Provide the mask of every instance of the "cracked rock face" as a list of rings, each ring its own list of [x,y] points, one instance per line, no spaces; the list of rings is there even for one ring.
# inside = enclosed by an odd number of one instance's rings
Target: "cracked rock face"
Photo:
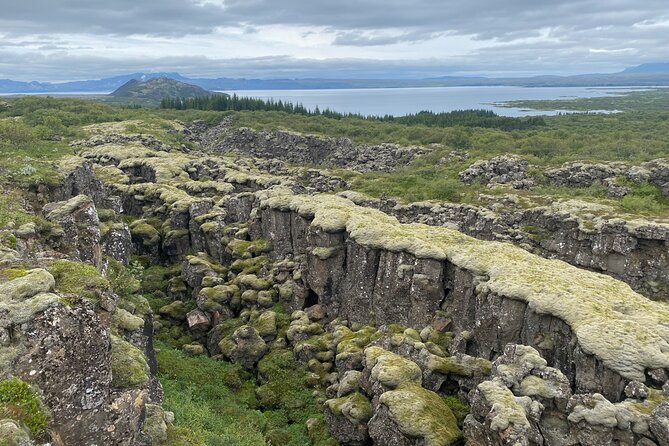
[[[140,390],[120,391],[112,387],[111,347],[109,333],[89,303],[80,300],[71,306],[64,304],[58,295],[53,294],[54,279],[47,271],[31,270],[26,276],[3,284],[0,290],[0,307],[9,309],[8,317],[2,320],[3,329],[13,332],[12,339],[0,348],[2,374],[9,374],[19,377],[39,390],[44,404],[49,410],[51,417],[48,429],[57,445],[101,444],[132,445],[138,439],[146,393]]]
[[[95,205],[90,197],[86,195],[79,195],[69,200],[47,204],[43,210],[47,218],[61,226],[64,232],[62,243],[66,250],[70,250],[73,256],[83,261],[89,262],[98,267],[102,264],[102,250],[100,244],[100,222]]]

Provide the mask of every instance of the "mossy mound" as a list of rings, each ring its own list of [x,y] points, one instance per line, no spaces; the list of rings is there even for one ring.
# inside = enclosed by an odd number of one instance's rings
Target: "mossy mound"
[[[92,265],[87,263],[64,260],[57,260],[47,267],[48,271],[52,274],[55,279],[55,286],[57,291],[67,294],[74,294],[85,297],[93,301],[97,301],[100,293],[110,289],[110,282]]]
[[[384,405],[388,408],[391,419],[395,422],[402,433],[412,438],[422,438],[426,446],[448,446],[453,444],[461,438],[462,434],[458,427],[457,420],[444,400],[435,393],[425,389],[415,383],[406,383],[396,389],[383,393],[379,399],[379,403]]]
[[[137,388],[147,383],[149,379],[149,368],[143,353],[135,346],[119,337],[111,335],[112,353],[112,385],[116,388],[122,389],[133,388]]]

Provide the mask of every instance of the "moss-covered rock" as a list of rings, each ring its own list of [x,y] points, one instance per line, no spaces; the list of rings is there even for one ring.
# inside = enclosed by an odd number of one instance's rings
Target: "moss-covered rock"
[[[36,269],[27,271],[19,277],[15,278],[11,281],[0,284],[0,300],[20,301],[41,293],[48,293],[53,291],[56,283],[54,277],[50,273],[43,269]]]
[[[260,278],[254,274],[248,274],[246,275],[239,275],[236,279],[237,283],[244,288],[259,291],[266,290],[270,288],[272,284],[271,280],[264,278]]]
[[[459,354],[451,357],[442,357],[432,354],[427,362],[427,369],[448,375],[451,374],[464,377],[483,376],[490,374],[492,366],[491,362],[483,358],[476,358],[466,355]]]
[[[170,317],[173,319],[181,321],[185,320],[188,310],[185,304],[182,301],[178,300],[171,303],[160,308],[159,313]]]
[[[426,446],[447,446],[455,444],[462,436],[455,417],[442,398],[435,393],[425,389],[415,383],[407,382],[396,389],[383,393],[379,399],[379,403],[387,407],[390,418],[397,426],[401,433],[410,438],[421,438]]]
[[[149,247],[155,246],[159,244],[161,240],[160,232],[153,226],[144,220],[136,220],[129,226],[133,239],[139,240],[144,246]]]
[[[262,313],[253,321],[252,325],[258,332],[260,336],[264,339],[270,339],[274,338],[277,334],[277,314],[273,311],[267,311]]]
[[[54,278],[57,291],[63,293],[80,295],[97,302],[99,294],[104,292],[110,290],[110,283],[94,266],[88,263],[70,261],[68,260],[58,260],[51,263],[47,268]]]
[[[353,423],[367,423],[373,414],[371,403],[368,399],[359,392],[355,392],[343,397],[327,400],[325,403],[326,407],[334,414],[338,416],[343,416]]]
[[[144,320],[140,317],[136,316],[125,310],[119,307],[114,313],[112,317],[112,325],[117,328],[122,330],[131,331],[135,331],[143,328],[144,324]]]
[[[419,385],[422,383],[422,372],[420,368],[417,364],[394,353],[388,351],[376,346],[366,348],[364,352],[365,358],[365,367],[371,371],[371,378],[375,381],[387,388],[394,389],[406,383],[413,383]]]
[[[115,388],[124,389],[140,387],[148,383],[149,377],[149,368],[144,355],[142,351],[130,343],[117,336],[111,335],[112,355],[112,384]]]
[[[418,258],[446,260],[476,276],[489,278],[478,286],[477,292],[491,294],[527,303],[536,313],[552,315],[564,321],[571,327],[584,351],[597,357],[606,366],[627,379],[644,381],[646,369],[669,368],[669,309],[663,304],[651,301],[636,293],[626,284],[611,277],[577,268],[561,261],[544,259],[511,244],[478,240],[446,227],[437,227],[418,224],[400,224],[397,219],[375,209],[361,207],[344,198],[325,195],[307,196],[291,194],[284,190],[259,192],[261,207],[294,212],[312,220],[311,227],[330,233],[346,232],[351,240],[366,248],[408,253]]]

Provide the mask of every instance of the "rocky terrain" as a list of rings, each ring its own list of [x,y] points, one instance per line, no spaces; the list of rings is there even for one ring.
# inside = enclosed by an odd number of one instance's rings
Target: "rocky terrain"
[[[294,166],[315,164],[361,171],[391,170],[427,153],[427,149],[386,146],[355,146],[351,142],[291,134],[175,125],[173,130],[200,144],[196,151],[146,135],[124,134],[115,123],[87,128],[87,138],[72,143],[77,155],[58,160],[61,178],[54,187],[44,186],[32,192],[32,207],[40,221],[2,229],[0,313],[0,389],[11,389],[0,394],[0,439],[10,445],[126,445],[171,444],[170,433],[181,421],[163,406],[164,391],[156,375],[155,339],[169,340],[190,356],[208,356],[237,365],[247,373],[262,411],[280,407],[282,388],[275,388],[282,364],[294,364],[323,415],[308,418],[303,427],[313,445],[615,445],[664,446],[669,444],[669,332],[667,226],[660,222],[606,218],[606,213],[559,201],[532,208],[494,197],[488,207],[428,203],[400,204],[391,199],[374,200],[348,191],[346,181],[326,170]],[[522,190],[533,185],[525,163],[499,160],[474,163],[461,180],[510,183]],[[140,292],[139,260],[145,269],[160,267],[165,279],[149,299]],[[649,181],[664,182],[663,163],[644,165]],[[269,433],[265,437],[271,445],[289,444],[287,437]],[[560,172],[545,173],[547,179],[569,178]],[[592,173],[599,181],[611,177]]]

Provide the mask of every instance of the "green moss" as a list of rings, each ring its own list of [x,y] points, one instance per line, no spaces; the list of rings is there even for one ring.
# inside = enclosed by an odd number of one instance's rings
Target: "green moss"
[[[54,276],[56,289],[61,293],[72,294],[83,296],[93,301],[97,301],[99,293],[110,289],[110,284],[108,280],[102,276],[98,270],[91,264],[66,260],[57,260],[49,265],[47,269]]]
[[[240,275],[236,278],[236,282],[248,289],[252,289],[258,291],[266,290],[270,288],[272,284],[270,279],[260,278],[253,274],[249,274],[247,275]]]
[[[449,357],[440,357],[435,355],[431,355],[428,361],[427,367],[431,370],[448,375],[452,374],[465,377],[482,376],[490,374],[492,366],[491,362],[482,358],[477,358],[464,355]]]
[[[366,424],[371,418],[373,414],[371,403],[368,399],[359,392],[354,392],[346,396],[339,398],[327,400],[325,404],[332,413],[338,416],[344,416],[350,421],[355,424]]]
[[[149,368],[143,353],[135,346],[119,337],[111,335],[112,351],[112,385],[116,388],[122,389],[133,388],[137,388],[147,383],[149,379]]]
[[[1,273],[3,277],[4,278],[8,281],[11,281],[18,278],[23,277],[28,274],[28,270],[27,270],[23,268],[7,268],[3,270],[2,269]]]
[[[552,233],[546,229],[535,226],[528,225],[524,225],[522,228],[523,231],[529,234],[532,239],[539,242],[551,239]]]
[[[31,222],[35,220],[35,216],[27,212],[20,204],[22,202],[22,198],[19,192],[13,191],[5,191],[4,189],[0,195],[0,228],[4,228],[11,222],[18,226]]]
[[[644,400],[640,402],[635,401],[633,402],[629,402],[627,401],[621,404],[626,405],[629,409],[634,410],[640,413],[645,415],[649,415],[655,408],[668,399],[665,395],[663,391],[655,389],[649,389],[649,396]]]
[[[449,407],[436,393],[427,390],[415,383],[406,383],[396,389],[384,393],[379,397],[379,402],[387,407],[391,418],[398,426],[401,432],[411,438],[423,438],[425,446],[446,446],[453,445],[462,438],[462,434],[458,428],[457,421]]]
[[[342,250],[338,247],[315,247],[310,253],[319,259],[324,261],[332,257]]]
[[[94,207],[94,204],[92,200],[89,196],[81,194],[66,201],[59,203],[58,207],[50,211],[47,216],[48,219],[56,221],[60,220],[69,216],[75,211],[87,207]]]
[[[262,253],[267,252],[270,250],[268,242],[266,240],[260,239],[249,241],[237,239],[232,239],[227,245],[227,250],[232,254],[234,258],[240,259],[247,258]]]
[[[144,220],[137,220],[130,225],[130,229],[132,236],[141,240],[143,245],[149,247],[157,245],[161,240],[159,231],[153,226],[148,223]]]
[[[388,388],[394,389],[406,383],[415,383],[420,385],[422,382],[422,372],[420,368],[417,364],[394,353],[387,351],[380,347],[373,346],[365,349],[365,365],[367,369],[371,370],[371,378]]]
[[[258,332],[261,337],[274,337],[277,333],[277,316],[275,312],[271,311],[267,311],[262,313],[253,321],[252,325]]]
[[[143,267],[137,263],[132,263],[129,268],[125,266],[120,262],[112,258],[107,258],[106,260],[108,264],[107,277],[113,290],[122,298],[126,298],[138,292],[141,287],[138,277],[143,275]]]
[[[443,398],[444,403],[449,407],[457,419],[459,423],[463,422],[465,417],[470,413],[470,407],[455,396],[450,395]]]
[[[114,313],[112,317],[112,325],[117,328],[128,331],[134,331],[138,330],[144,326],[144,320],[140,317],[136,316],[125,310],[119,307]]]
[[[268,257],[263,256],[256,257],[245,259],[236,259],[230,266],[230,270],[236,273],[245,275],[252,274],[256,274],[265,266],[269,263]]]
[[[160,308],[160,314],[166,315],[174,319],[179,320],[185,320],[188,309],[183,301],[178,300],[171,303]]]
[[[260,406],[264,409],[279,409],[284,410],[288,419],[292,422],[296,422],[303,425],[310,417],[320,413],[318,408],[312,396],[312,391],[308,385],[307,372],[299,362],[295,359],[292,351],[285,349],[277,349],[265,355],[259,362],[257,368],[261,384],[257,389],[256,393],[258,397]]]
[[[11,419],[16,421],[28,428],[32,435],[36,436],[41,434],[46,428],[49,418],[47,411],[41,402],[39,394],[29,386],[29,384],[17,378],[11,378],[0,382],[0,419]]]
[[[169,269],[163,266],[157,265],[146,268],[143,272],[141,282],[141,291],[144,293],[149,294],[157,291],[166,292],[169,284],[168,282],[170,274]]]
[[[203,288],[200,290],[198,298],[205,301],[201,304],[201,308],[207,311],[220,311],[223,307],[224,304],[230,303],[233,297],[238,291],[237,287],[226,285],[215,285],[217,286]]]

